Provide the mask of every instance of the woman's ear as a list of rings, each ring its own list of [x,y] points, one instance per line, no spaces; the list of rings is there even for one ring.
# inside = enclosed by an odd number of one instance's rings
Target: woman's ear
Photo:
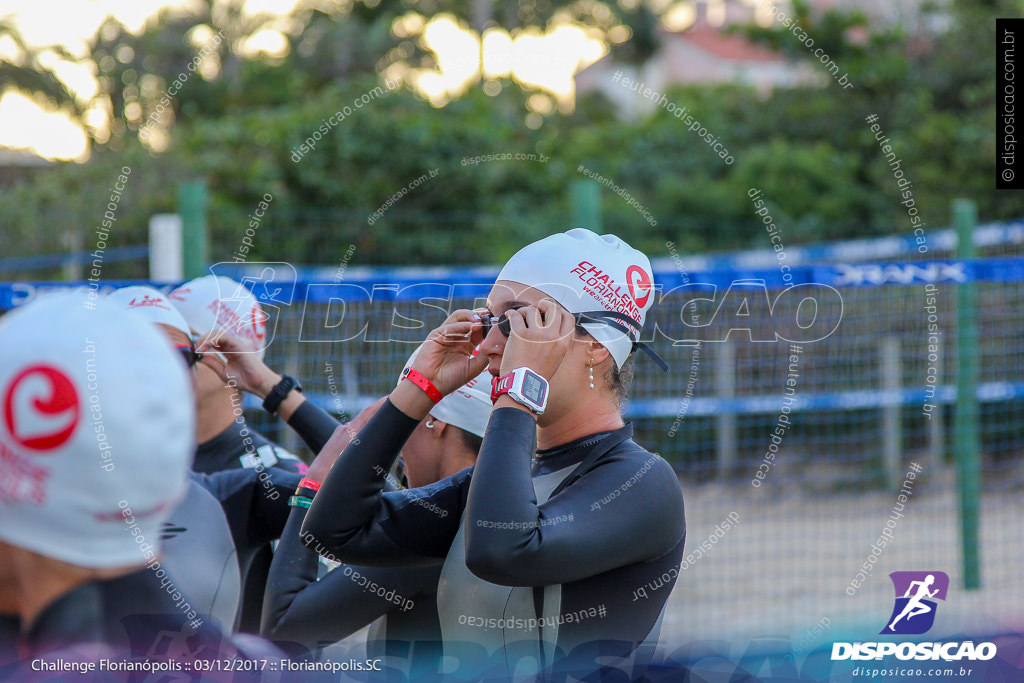
[[[600,365],[605,360],[610,357],[610,353],[604,345],[596,341],[590,341],[588,347],[587,351],[589,359],[590,357],[593,361],[593,365]]]
[[[434,426],[431,431],[433,436],[438,439],[442,437],[443,433],[448,425],[445,422],[432,418]]]

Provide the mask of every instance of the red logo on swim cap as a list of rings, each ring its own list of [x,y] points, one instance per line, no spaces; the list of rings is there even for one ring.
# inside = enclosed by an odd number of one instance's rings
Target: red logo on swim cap
[[[262,341],[264,339],[266,330],[266,323],[269,317],[263,310],[258,303],[253,306],[251,313],[252,328],[255,336],[258,341]]]
[[[160,298],[152,298],[148,295],[144,295],[141,300],[136,297],[132,298],[129,303],[129,307],[134,308],[149,306],[159,308],[170,311],[170,307],[165,304]]]
[[[34,365],[23,370],[11,381],[4,398],[4,417],[8,432],[17,443],[27,448],[39,451],[56,449],[70,439],[80,420],[80,404],[77,392],[71,380],[60,370],[48,365]]]
[[[628,287],[631,295],[639,307],[643,308],[646,304],[649,298],[651,290],[651,280],[647,271],[639,266],[633,265],[628,268],[626,272],[626,278]]]

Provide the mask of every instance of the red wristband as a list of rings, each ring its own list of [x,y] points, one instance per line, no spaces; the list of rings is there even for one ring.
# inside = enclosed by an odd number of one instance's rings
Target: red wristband
[[[409,366],[403,372],[403,379],[407,379],[411,381],[425,392],[435,405],[442,400],[443,396],[439,390],[423,375]]]
[[[315,481],[311,479],[303,477],[300,481],[298,487],[300,488],[304,487],[309,488],[315,491],[319,491],[321,487],[321,483]]]

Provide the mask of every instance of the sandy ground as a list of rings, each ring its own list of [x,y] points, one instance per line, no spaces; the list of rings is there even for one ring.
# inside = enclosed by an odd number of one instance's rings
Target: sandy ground
[[[939,603],[934,625],[927,638],[940,638],[961,633],[982,634],[1024,629],[1024,492],[983,493],[981,519],[981,589],[964,591],[956,491],[949,472],[938,481],[934,479],[914,492],[872,572],[853,597],[845,592],[871,551],[897,501],[896,494],[880,492],[809,496],[792,486],[755,489],[748,484],[684,486],[688,534],[687,553],[693,553],[733,511],[739,519],[705,555],[683,570],[669,599],[659,644],[670,651],[681,645],[701,640],[727,640],[734,649],[744,649],[751,639],[766,636],[788,638],[798,653],[835,640],[874,640],[892,612],[894,593],[888,573],[901,570],[940,570],[951,577],[947,601]],[[344,640],[341,651],[362,646],[366,629]]]
[[[726,531],[710,552],[683,571],[670,599],[661,640],[669,645],[722,636],[733,641],[763,635],[789,636],[794,643],[833,640],[841,636],[869,640],[883,628],[893,606],[894,591],[888,573],[899,570],[940,570],[950,575],[948,599],[939,605],[931,635],[1024,626],[1024,495],[1021,491],[983,494],[981,517],[981,589],[964,591],[957,498],[950,479],[946,485],[923,487],[912,496],[872,572],[853,597],[846,590],[871,551],[897,501],[895,494],[873,493],[772,499],[769,487],[707,485],[686,491],[687,550],[693,552],[733,510],[739,515],[739,525]],[[823,619],[831,627],[817,639],[807,632]]]

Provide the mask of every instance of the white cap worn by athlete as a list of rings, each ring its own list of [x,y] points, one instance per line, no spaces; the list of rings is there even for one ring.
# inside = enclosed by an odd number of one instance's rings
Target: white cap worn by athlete
[[[448,395],[430,409],[429,414],[441,421],[483,438],[493,405],[490,398],[491,376],[486,370]],[[422,347],[418,347],[405,363],[405,368],[410,367]]]
[[[192,334],[187,323],[182,315],[167,297],[154,288],[145,286],[130,286],[118,289],[108,294],[107,299],[117,304],[124,309],[133,311],[144,316],[149,322],[167,325],[180,331],[190,338]]]
[[[90,568],[116,568],[142,564],[150,558],[143,546],[159,551],[162,522],[186,491],[194,437],[194,413],[190,382],[185,367],[163,336],[150,324],[106,299],[90,300],[82,292],[47,295],[0,318],[0,540],[67,563]]]
[[[251,292],[244,285],[224,276],[207,275],[187,282],[170,292],[168,297],[184,318],[193,332],[200,337],[214,331],[229,333],[248,343],[261,361],[264,357],[266,343],[267,315]]]
[[[655,296],[652,269],[648,257],[614,235],[600,235],[583,228],[575,228],[565,232],[552,235],[522,248],[505,264],[497,278],[524,284],[544,292],[571,313],[594,313],[582,322],[582,327],[609,350],[619,368],[633,351]],[[663,361],[646,348],[639,345],[664,367]]]

